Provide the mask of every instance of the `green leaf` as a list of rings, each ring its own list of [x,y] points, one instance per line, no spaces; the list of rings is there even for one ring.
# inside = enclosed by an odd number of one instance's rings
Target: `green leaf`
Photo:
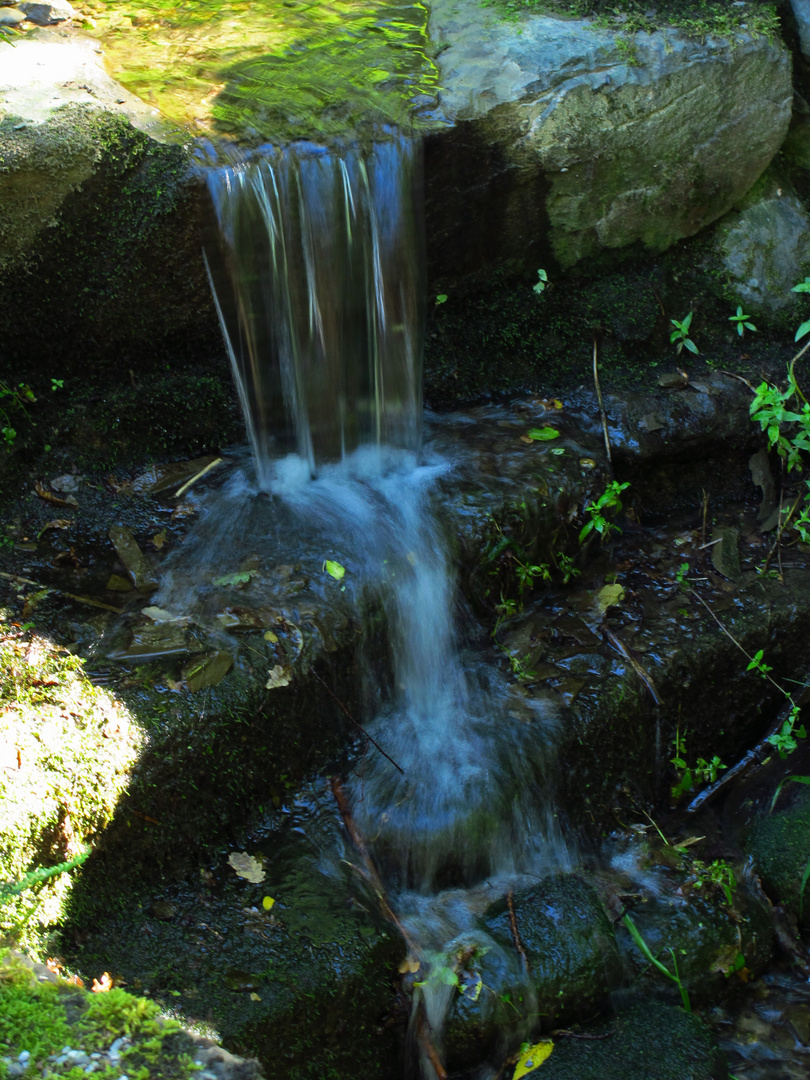
[[[698,354],[699,350],[692,340],[687,337],[684,342],[685,347],[694,354]]]
[[[810,292],[810,277],[806,277],[804,282],[798,284],[792,287],[791,291],[798,293],[806,292]]]
[[[810,320],[807,320],[798,327],[794,340],[794,341],[798,341],[810,331]]]
[[[545,427],[543,428],[534,428],[529,430],[528,437],[534,441],[551,441],[559,437],[560,432],[552,427]]]
[[[234,573],[230,575],[224,575],[213,579],[212,584],[219,587],[235,586],[249,582],[254,574],[254,571],[244,571]]]
[[[323,569],[336,580],[340,581],[345,576],[345,568],[340,564],[331,560],[324,560]]]
[[[437,305],[442,304],[446,302],[448,298],[447,294],[440,293],[442,294],[437,294],[435,301]]]

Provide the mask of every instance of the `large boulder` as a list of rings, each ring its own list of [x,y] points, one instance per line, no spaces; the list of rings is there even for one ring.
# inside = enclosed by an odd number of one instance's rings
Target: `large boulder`
[[[499,262],[536,267],[552,256],[562,268],[632,244],[657,253],[719,218],[735,204],[760,176],[784,140],[790,118],[792,97],[790,56],[783,44],[739,32],[734,40],[709,37],[700,42],[672,29],[624,35],[583,20],[528,17],[517,24],[497,19],[490,10],[467,0],[439,0],[431,8],[430,31],[439,51],[441,109],[454,130],[430,136],[427,161],[429,234],[433,245],[434,273],[452,280]]]

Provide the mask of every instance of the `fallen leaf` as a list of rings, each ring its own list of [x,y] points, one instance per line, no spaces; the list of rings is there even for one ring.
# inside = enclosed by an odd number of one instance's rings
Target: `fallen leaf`
[[[55,495],[49,491],[38,481],[35,485],[35,491],[41,498],[56,505],[77,508],[78,504],[77,500],[71,496],[64,498]]]
[[[290,668],[280,665],[276,665],[268,672],[268,679],[265,685],[267,689],[270,689],[287,686],[291,682],[292,676],[292,672]]]
[[[410,954],[400,965],[398,970],[400,974],[412,973],[416,973],[419,969],[421,965],[419,960]]]
[[[323,569],[336,580],[341,580],[345,574],[345,568],[340,564],[331,560],[324,560]]]
[[[233,666],[233,658],[231,654],[223,650],[193,659],[182,668],[182,675],[189,690],[194,693],[204,688],[216,686],[225,676]]]
[[[553,1042],[544,1040],[530,1047],[521,1054],[516,1065],[512,1080],[518,1080],[537,1069],[550,1055],[554,1046]]]
[[[527,434],[529,441],[551,441],[559,437],[560,432],[552,427],[546,425],[546,427],[530,429]]]
[[[254,992],[251,992],[249,996],[251,1001],[261,1001],[261,999],[259,995]]]
[[[265,873],[262,869],[260,862],[254,857],[244,852],[235,852],[230,854],[228,859],[229,863],[236,873],[236,874],[252,883],[261,883],[265,878]]]
[[[600,612],[604,614],[610,607],[619,605],[624,598],[625,592],[622,586],[618,584],[604,585],[597,595],[597,604]]]
[[[151,606],[142,609],[142,614],[146,616],[154,622],[167,622],[176,621],[176,617],[166,610],[155,606]]]
[[[275,899],[269,896],[265,896],[262,901],[262,905],[265,911],[270,911],[275,903]]]
[[[158,533],[152,536],[152,543],[159,551],[164,546],[167,533],[165,528]]]
[[[66,529],[71,527],[74,523],[72,519],[55,519],[45,524],[37,535],[38,541],[46,531],[50,529]]]
[[[112,978],[108,972],[104,972],[102,975],[100,980],[94,979],[91,988],[92,993],[109,992],[114,986]]]
[[[279,640],[277,635],[271,631],[266,631],[264,634],[264,639],[274,644],[279,642]]]

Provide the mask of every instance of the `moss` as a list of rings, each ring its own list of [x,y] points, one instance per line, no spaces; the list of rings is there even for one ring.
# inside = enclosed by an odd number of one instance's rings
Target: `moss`
[[[491,0],[494,6],[513,19],[532,14],[545,14],[565,18],[593,18],[598,26],[619,28],[624,36],[640,32],[652,32],[663,27],[674,27],[691,36],[702,39],[708,36],[731,37],[741,33],[773,39],[779,32],[778,4],[772,0],[752,0],[740,9],[722,0],[662,0],[653,8],[643,0],[552,0]]]
[[[0,954],[0,1078],[9,1072],[1,1056],[17,1057],[22,1050],[31,1054],[25,1075],[39,1075],[48,1056],[60,1053],[65,1045],[88,1052],[105,1049],[117,1039],[125,1035],[129,1044],[121,1049],[120,1063],[106,1065],[94,1074],[104,1080],[126,1076],[148,1080],[185,1080],[197,1071],[191,1056],[193,1043],[176,1021],[161,1018],[159,1005],[116,988],[98,993],[87,993],[74,981],[40,981],[27,963],[3,950]],[[83,1067],[70,1067],[57,1071],[62,1078],[86,1077]]]
[[[776,812],[762,815],[748,831],[745,843],[746,849],[753,857],[765,888],[774,901],[785,906],[806,924],[810,915],[810,898],[801,883],[810,859],[810,795],[805,790],[789,792],[790,787],[798,789],[799,785],[788,785],[788,793],[792,795],[789,804]]]
[[[70,859],[101,831],[112,817],[139,746],[139,734],[126,709],[105,690],[93,686],[84,673],[82,662],[41,636],[25,633],[0,622],[0,745],[4,766],[0,773],[0,878],[14,882],[36,867],[48,867]],[[41,954],[50,935],[74,880],[62,873],[16,895],[6,895],[0,904],[0,931]]]

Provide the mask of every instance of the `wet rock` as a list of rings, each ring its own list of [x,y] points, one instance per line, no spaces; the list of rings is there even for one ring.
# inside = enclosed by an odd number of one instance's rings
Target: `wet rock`
[[[192,661],[183,668],[182,673],[184,679],[189,690],[194,693],[204,688],[216,686],[233,667],[233,657],[228,651],[220,650]]]
[[[789,123],[792,97],[789,54],[783,45],[738,34],[733,41],[711,37],[702,43],[670,28],[627,36],[580,21],[529,15],[517,24],[501,21],[480,5],[443,0],[431,6],[430,33],[437,45],[441,107],[456,129],[433,137],[428,152],[428,219],[444,254],[437,255],[449,280],[511,257],[524,265],[531,249],[545,237],[558,263],[565,268],[599,253],[636,242],[659,252],[722,216],[750,188],[780,147]],[[479,229],[468,228],[470,220],[485,222]]]
[[[5,7],[0,7],[0,26],[17,26],[24,22],[26,18],[25,14],[16,7]]]
[[[514,897],[514,922],[528,961],[530,981],[536,995],[537,1009],[552,1026],[566,1019],[581,1018],[594,1012],[622,978],[614,932],[604,908],[595,890],[581,876],[564,874],[546,878],[528,891]],[[502,902],[489,912],[486,924],[491,933],[505,946],[514,945],[513,928],[506,903]]]
[[[796,305],[796,297],[791,292],[792,286],[803,280],[807,267],[807,254],[810,243],[810,215],[787,177],[772,168],[747,196],[739,210],[727,216],[718,228],[715,240],[723,276],[746,311],[763,309],[777,311]]]
[[[726,578],[732,580],[738,579],[741,572],[739,545],[740,534],[738,529],[731,527],[727,527],[721,530],[715,530],[713,534],[712,561],[714,568]]]
[[[635,1080],[725,1080],[728,1074],[726,1061],[708,1028],[699,1018],[680,1009],[648,1000],[621,1013],[613,1020],[585,1031],[582,1038],[557,1038],[553,1051],[536,1074],[546,1080]]]
[[[783,905],[806,925],[810,918],[810,900],[803,879],[810,861],[810,793],[800,784],[788,784],[787,789],[781,796],[783,803],[770,814],[765,805],[748,830],[744,840],[744,848],[753,859],[765,890],[775,903]]]
[[[130,529],[120,525],[111,526],[109,535],[118,556],[125,567],[136,589],[145,592],[153,591],[159,584],[152,568],[138,546]]]
[[[740,970],[744,980],[761,974],[771,957],[774,935],[769,907],[762,897],[747,890],[743,882],[733,891],[733,907],[729,907],[722,893],[709,885],[687,888],[685,897],[650,896],[631,910],[630,916],[650,950],[673,972],[675,967],[669,949],[674,950],[678,973],[689,994],[693,1006],[714,1002],[730,993],[741,982],[734,971]],[[617,934],[625,963],[649,992],[670,997],[675,1004],[681,1001],[677,987],[664,976],[652,970],[624,926],[618,924]]]
[[[28,20],[42,26],[55,25],[78,16],[77,12],[67,0],[49,0],[49,2],[41,2],[41,0],[23,0],[18,5]]]
[[[790,4],[792,9],[800,39],[801,50],[806,59],[810,60],[810,0],[790,0]]]

